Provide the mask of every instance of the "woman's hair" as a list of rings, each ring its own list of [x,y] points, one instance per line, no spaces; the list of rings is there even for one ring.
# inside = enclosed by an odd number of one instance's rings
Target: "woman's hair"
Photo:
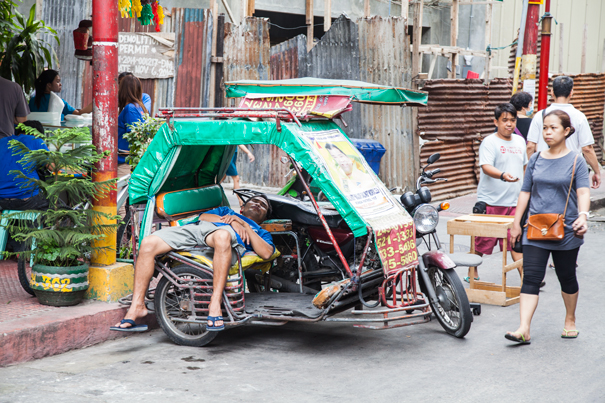
[[[518,91],[511,97],[510,102],[515,108],[517,111],[521,111],[523,107],[524,108],[528,108],[531,103],[533,99],[531,95],[529,93],[522,91]]]
[[[42,72],[39,77],[35,80],[34,84],[35,88],[35,103],[38,108],[40,108],[41,102],[44,95],[46,91],[47,84],[52,83],[59,74],[56,70],[49,69]]]
[[[122,80],[119,85],[119,92],[118,96],[119,110],[121,112],[125,106],[131,103],[139,105],[145,113],[149,113],[142,101],[142,86],[140,80],[136,77],[132,75],[126,75]]]
[[[566,135],[566,138],[568,138],[575,132],[575,128],[571,125],[571,123],[569,115],[565,112],[561,110],[553,110],[549,112],[544,116],[544,121],[548,116],[555,115],[559,118],[560,122],[564,129],[570,128],[570,131],[568,135]]]

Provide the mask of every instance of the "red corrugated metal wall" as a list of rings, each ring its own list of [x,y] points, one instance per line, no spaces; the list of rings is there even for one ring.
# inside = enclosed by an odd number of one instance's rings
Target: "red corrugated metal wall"
[[[422,90],[429,92],[427,108],[418,108],[418,120],[417,131],[421,142],[420,163],[425,165],[427,157],[436,152],[441,153],[441,158],[433,167],[442,169],[440,177],[448,178],[448,182],[438,182],[429,186],[435,200],[441,200],[475,192],[478,182],[478,170],[477,165],[478,147],[482,138],[494,132],[493,112],[496,105],[509,101],[513,83],[508,79],[493,79],[488,86],[481,80],[462,80],[440,79],[427,81]]]

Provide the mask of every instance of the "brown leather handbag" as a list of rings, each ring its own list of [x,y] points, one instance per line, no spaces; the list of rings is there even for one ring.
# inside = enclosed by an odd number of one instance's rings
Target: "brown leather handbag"
[[[568,191],[568,194],[563,214],[537,214],[529,216],[526,226],[528,228],[527,235],[528,240],[545,241],[558,241],[564,239],[564,229],[565,225],[564,220],[575,173],[576,164],[578,155],[575,156],[571,179]]]

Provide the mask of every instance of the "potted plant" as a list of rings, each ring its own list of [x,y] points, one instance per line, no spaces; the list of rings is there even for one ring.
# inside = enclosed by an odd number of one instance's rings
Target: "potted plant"
[[[8,227],[15,241],[25,243],[25,258],[29,259],[32,254],[34,262],[31,277],[31,287],[42,304],[57,306],[75,305],[81,301],[88,286],[88,264],[92,250],[97,248],[94,243],[114,231],[118,225],[114,222],[121,217],[93,210],[90,202],[114,188],[115,180],[93,182],[91,176],[96,164],[108,155],[109,151],[99,154],[92,142],[88,128],[72,128],[56,130],[47,138],[34,129],[20,124],[24,132],[44,139],[50,151],[44,150],[30,150],[18,140],[10,140],[10,146],[13,152],[22,156],[20,163],[26,166],[49,169],[50,173],[45,179],[30,179],[19,171],[10,171],[24,181],[24,187],[37,187],[45,196],[50,204],[48,210],[30,210],[23,213],[36,218],[33,223],[22,220],[10,220]]]

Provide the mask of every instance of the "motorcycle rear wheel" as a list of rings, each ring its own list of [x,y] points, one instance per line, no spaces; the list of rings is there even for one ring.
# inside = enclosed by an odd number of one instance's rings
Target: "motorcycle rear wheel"
[[[463,338],[469,331],[472,323],[472,316],[469,301],[463,286],[457,274],[452,270],[443,270],[431,265],[428,269],[428,273],[432,286],[436,293],[439,300],[438,303],[430,303],[433,312],[440,323],[447,333],[459,338]]]
[[[163,276],[156,287],[154,300],[156,317],[160,326],[165,333],[174,343],[187,346],[200,347],[207,345],[217,336],[217,332],[211,332],[207,331],[205,322],[201,324],[180,322],[176,319],[186,319],[191,315],[191,311],[186,309],[190,302],[190,297],[189,290],[184,290],[180,289],[170,282],[167,278]],[[179,265],[172,269],[173,273],[182,280],[193,279],[211,279],[210,275],[196,268],[186,265]]]

